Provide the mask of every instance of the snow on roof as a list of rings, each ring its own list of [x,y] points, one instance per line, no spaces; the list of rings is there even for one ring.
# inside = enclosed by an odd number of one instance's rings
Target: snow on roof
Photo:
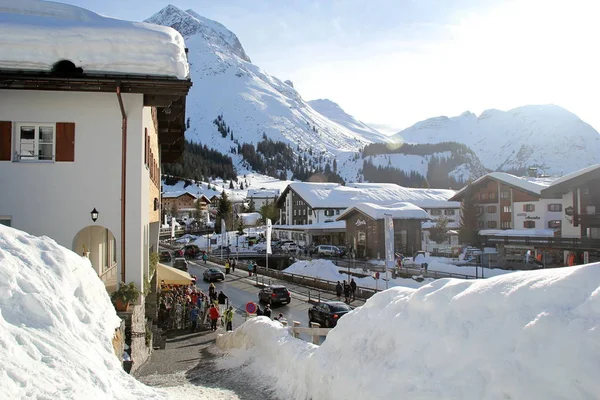
[[[348,215],[355,211],[359,211],[368,216],[376,220],[383,219],[386,214],[391,214],[393,219],[419,219],[426,220],[431,219],[430,215],[421,208],[411,203],[404,202],[400,202],[388,206],[384,206],[371,203],[358,203],[347,209],[337,218],[338,221],[346,219]]]
[[[280,189],[250,189],[247,193],[247,198],[253,197],[254,198],[273,198],[278,197],[280,193]]]
[[[183,37],[173,28],[144,23],[126,21],[103,16],[82,8],[65,4],[35,0],[21,0],[17,2],[0,2],[0,26],[2,26],[2,38],[0,42],[0,69],[50,71],[55,63],[62,60],[69,60],[86,73],[146,75],[186,79],[190,76]]]
[[[345,221],[335,221],[331,222],[317,223],[312,224],[298,225],[273,225],[273,229],[287,230],[285,229],[296,230],[324,230],[333,229],[337,230],[341,229],[345,229],[346,226]]]
[[[192,193],[185,191],[176,191],[174,192],[165,192],[162,194],[162,198],[177,198],[181,196],[186,194],[191,196],[197,199],[199,197],[198,196]]]
[[[421,227],[423,229],[429,229],[433,228],[437,225],[435,220],[431,221],[426,221],[422,222]],[[455,229],[460,228],[460,223],[459,221],[455,221],[453,222],[447,222],[446,228],[450,229]]]
[[[510,273],[486,279],[439,279],[419,288],[394,287],[376,294],[363,305],[342,316],[320,346],[294,338],[287,327],[266,317],[251,318],[233,332],[218,336],[216,345],[224,352],[224,362],[230,365],[244,365],[258,383],[269,378],[277,398],[318,399],[487,399],[496,398],[529,399],[595,398],[598,391],[598,376],[600,372],[597,326],[600,319],[600,263],[581,266]]]
[[[542,178],[522,177],[518,177],[514,175],[502,172],[492,172],[479,178],[470,184],[464,187],[452,197],[457,198],[463,195],[468,190],[475,185],[489,178],[497,180],[506,184],[540,196],[541,191],[549,185],[553,178]]]
[[[553,187],[566,182],[572,179],[593,171],[600,168],[600,164],[595,164],[577,171],[567,174],[553,181],[548,187]]]
[[[367,202],[382,205],[387,205],[399,202],[409,202],[423,208],[460,208],[460,202],[448,202],[448,199],[454,195],[456,191],[445,189],[428,189],[406,188],[395,184],[377,183],[350,183],[345,186],[333,183],[292,182],[289,187],[297,193],[313,208],[346,208],[358,202]]]

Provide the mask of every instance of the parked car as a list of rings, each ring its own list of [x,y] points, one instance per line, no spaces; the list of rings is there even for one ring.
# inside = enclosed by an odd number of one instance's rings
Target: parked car
[[[286,252],[294,252],[294,254],[297,250],[297,246],[295,242],[291,241],[282,241],[278,247],[283,251]]]
[[[265,287],[260,290],[258,295],[259,301],[265,302],[269,304],[280,303],[285,303],[289,304],[291,300],[291,294],[285,286],[279,285],[271,285]]]
[[[327,256],[336,257],[340,255],[340,251],[337,246],[327,245],[320,245],[316,247],[316,252],[320,257]]]
[[[343,257],[348,253],[347,247],[343,246],[335,246],[338,248],[339,252],[338,256]]]
[[[219,246],[212,250],[212,253],[217,255],[221,254],[221,251],[224,254],[228,254],[231,252],[230,245],[219,245]]]
[[[159,254],[159,262],[170,262],[172,258],[170,253],[168,252],[170,251],[161,251]]]
[[[323,327],[330,328],[336,326],[340,318],[352,310],[348,304],[337,301],[332,301],[330,302],[320,302],[308,310],[308,316],[309,322],[317,322]]]
[[[225,280],[225,276],[223,272],[216,268],[210,268],[206,270],[205,270],[203,274],[203,280],[206,281],[210,282],[218,280],[222,280],[223,281]]]
[[[173,260],[172,266],[177,269],[184,270],[182,271],[187,271],[188,269],[188,262],[185,258],[181,257],[178,257]]]
[[[200,248],[196,245],[190,244],[192,245],[187,245],[183,247],[184,255],[185,257],[190,258],[196,258],[200,256],[201,252]]]

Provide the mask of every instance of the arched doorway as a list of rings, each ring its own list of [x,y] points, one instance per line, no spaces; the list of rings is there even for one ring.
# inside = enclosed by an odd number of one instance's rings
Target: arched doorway
[[[110,230],[102,226],[96,225],[92,225],[86,227],[79,231],[73,240],[73,251],[90,259],[91,264],[95,271],[104,283],[108,291],[116,290],[117,286],[117,246],[115,237]]]

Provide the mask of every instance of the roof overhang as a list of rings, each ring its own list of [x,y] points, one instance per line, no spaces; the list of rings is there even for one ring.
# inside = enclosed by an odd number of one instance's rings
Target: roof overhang
[[[60,76],[46,71],[28,71],[0,69],[0,89],[23,90],[38,90],[84,92],[116,92],[116,88],[120,87],[120,93],[144,94],[144,106],[157,107],[158,139],[161,152],[161,163],[172,163],[179,162],[184,151],[185,115],[186,96],[192,85],[192,81],[158,76],[147,76],[100,74],[80,74],[68,76]]]
[[[447,200],[450,201],[462,201],[466,195],[471,194],[473,189],[484,183],[488,180],[491,180],[521,191],[536,197],[540,197],[540,194],[524,188],[520,187],[514,185],[509,182],[498,179],[488,174],[481,177],[459,190],[456,194]]]
[[[542,198],[555,198],[569,192],[570,191],[586,185],[590,181],[600,179],[600,165],[594,168],[590,166],[590,170],[580,174],[575,173],[572,178],[560,181],[556,184],[552,184],[548,187],[542,190],[541,194]]]

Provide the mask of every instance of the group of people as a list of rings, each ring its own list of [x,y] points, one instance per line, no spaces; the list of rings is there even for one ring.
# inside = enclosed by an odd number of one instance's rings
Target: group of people
[[[341,299],[342,294],[344,294],[345,302],[348,303],[355,300],[356,291],[357,289],[357,285],[353,278],[352,278],[350,282],[344,281],[343,280],[343,284],[338,281],[336,287],[336,294],[339,302]]]
[[[235,269],[237,265],[237,260],[233,258],[228,258],[225,262],[225,274],[229,274],[231,269],[231,272],[235,272]]]
[[[211,329],[216,330],[220,319],[221,325],[226,326],[228,330],[232,330],[233,314],[233,306],[228,306],[228,296],[221,291],[217,292],[215,285],[211,283],[207,294],[198,289],[194,284],[188,286],[170,285],[171,286],[161,285],[162,289],[159,298],[158,324],[163,329],[190,329],[192,333],[196,331],[199,325],[210,323]]]
[[[248,269],[249,276],[250,278],[253,274],[256,275],[257,275],[257,263],[252,261],[251,260],[247,267]]]

